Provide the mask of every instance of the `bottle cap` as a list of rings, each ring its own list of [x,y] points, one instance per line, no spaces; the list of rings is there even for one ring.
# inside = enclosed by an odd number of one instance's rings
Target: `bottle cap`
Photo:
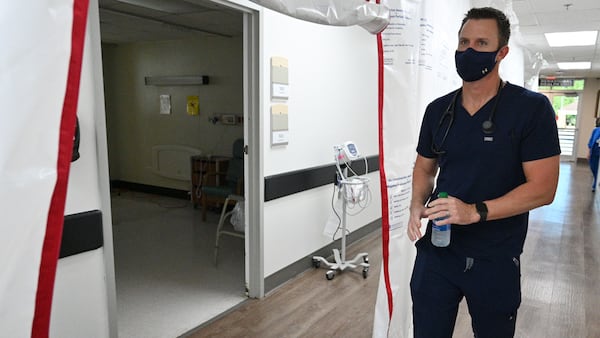
[[[439,192],[438,194],[438,198],[446,198],[448,197],[448,193],[446,192]]]

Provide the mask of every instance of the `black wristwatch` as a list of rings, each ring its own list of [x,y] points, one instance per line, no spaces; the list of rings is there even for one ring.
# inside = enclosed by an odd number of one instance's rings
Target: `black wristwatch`
[[[480,215],[480,223],[486,221],[488,213],[488,209],[486,204],[483,202],[478,202],[474,205],[476,205],[476,210],[479,215]]]

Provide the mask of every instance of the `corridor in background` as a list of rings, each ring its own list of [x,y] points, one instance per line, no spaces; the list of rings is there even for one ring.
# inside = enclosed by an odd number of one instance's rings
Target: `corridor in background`
[[[541,93],[547,96],[555,110],[560,142],[561,152],[561,160],[572,162],[576,161],[577,157],[577,151],[576,147],[579,135],[578,116],[579,111],[580,95],[583,90],[585,81],[582,79],[577,80],[571,79],[562,79],[558,80],[546,80],[540,83],[539,89]]]

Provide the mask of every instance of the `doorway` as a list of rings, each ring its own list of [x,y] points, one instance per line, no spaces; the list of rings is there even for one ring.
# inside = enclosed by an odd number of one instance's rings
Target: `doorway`
[[[172,144],[201,149],[206,155],[227,155],[231,148],[230,139],[244,137],[249,156],[245,156],[246,223],[248,228],[246,242],[257,242],[251,238],[257,232],[252,225],[258,214],[251,208],[258,203],[253,196],[257,195],[255,179],[258,155],[258,118],[257,67],[257,14],[210,2],[171,1],[167,4],[145,0],[127,1],[101,0],[99,4],[100,14],[110,174],[111,181],[120,181],[120,187],[111,191],[118,314],[110,317],[119,319],[117,325],[120,337],[180,336],[248,298],[246,286],[250,295],[256,294],[257,286],[251,282],[262,269],[252,272],[247,261],[253,262],[253,248],[241,239],[227,237],[220,242],[219,264],[215,266],[213,258],[216,225],[220,213],[209,213],[206,222],[201,221],[201,211],[179,193],[190,189],[191,184],[184,179],[174,180],[168,176],[157,177],[149,156],[153,145]],[[189,86],[152,88],[142,82],[147,75],[182,75],[196,67],[202,57],[208,64],[204,67],[212,72],[212,84],[194,89],[199,94],[200,112],[197,117],[187,112],[185,102],[189,102]],[[214,19],[216,12],[225,11],[227,19],[218,23],[238,28],[244,33],[237,36],[211,29],[192,29],[189,22],[191,14],[206,11],[208,16]],[[218,142],[205,147],[193,142],[216,129]],[[225,59],[224,55],[235,60],[237,75],[219,72]],[[211,100],[217,100],[219,95],[227,97],[226,103],[239,102],[239,107],[217,107]],[[165,22],[169,16],[147,15],[154,11],[178,12],[171,19],[181,18],[182,22]],[[236,127],[222,122],[222,116],[236,114]],[[169,95],[170,107],[163,109],[156,98]],[[226,46],[234,39],[239,49],[230,53]],[[185,60],[169,61],[168,54],[181,54]],[[198,40],[214,44],[200,48],[193,44]],[[148,67],[148,55],[154,55],[156,65]],[[121,39],[133,37],[130,41],[104,40],[105,36]],[[224,50],[221,56],[209,54],[220,49]],[[175,176],[182,176],[179,167],[175,165]],[[119,21],[125,22],[125,28],[119,28]],[[225,81],[231,75],[235,80]],[[202,97],[202,91],[211,95]]]
[[[577,158],[577,148],[579,133],[579,124],[580,94],[577,92],[541,92],[547,96],[555,110],[561,150],[561,161],[574,162]]]

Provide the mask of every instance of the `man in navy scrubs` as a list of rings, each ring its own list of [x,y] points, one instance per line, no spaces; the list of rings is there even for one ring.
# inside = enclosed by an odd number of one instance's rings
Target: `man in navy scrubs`
[[[560,148],[553,108],[545,96],[503,81],[498,74],[499,65],[509,51],[510,22],[502,12],[489,7],[472,9],[466,14],[459,32],[459,42],[455,57],[457,71],[463,80],[462,88],[437,99],[428,105],[422,123],[413,174],[413,186],[408,235],[416,243],[417,255],[410,286],[413,302],[414,334],[416,338],[452,337],[459,304],[464,296],[468,305],[475,337],[514,337],[516,314],[521,301],[520,286],[520,260],[528,225],[528,211],[553,202],[558,181]],[[431,219],[448,217],[437,225],[452,224],[450,245],[441,249],[431,244]],[[424,235],[420,231],[422,217],[430,220]],[[441,191],[449,193],[449,198],[434,198]]]

